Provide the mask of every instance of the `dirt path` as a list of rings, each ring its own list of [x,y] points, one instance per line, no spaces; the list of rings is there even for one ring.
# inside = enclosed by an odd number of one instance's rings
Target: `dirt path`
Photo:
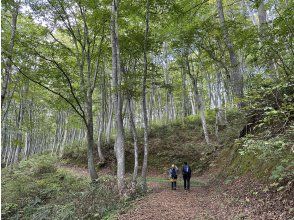
[[[221,182],[211,181],[215,173],[208,173],[198,178],[191,179],[191,190],[186,192],[183,188],[183,183],[181,179],[178,182],[178,186],[177,190],[171,190],[169,182],[163,177],[158,176],[148,177],[148,186],[153,190],[150,194],[135,201],[129,209],[119,214],[118,219],[121,220],[220,220],[263,219],[283,220],[294,219],[294,214],[292,208],[294,204],[290,198],[286,204],[284,199],[271,198],[271,194],[263,193],[259,197],[251,192],[261,192],[263,186],[257,184],[248,177],[241,178],[227,185]],[[74,175],[81,177],[89,178],[88,169],[66,165],[59,165],[60,168],[66,170]],[[110,170],[105,169],[98,173],[101,175],[109,174]],[[280,207],[279,211],[276,207]],[[293,218],[289,218],[291,215]]]
[[[294,220],[294,216],[293,207],[294,203],[293,198],[293,191],[290,189],[283,194],[278,194],[272,191],[264,192],[264,186],[251,178],[245,176],[234,181],[227,185],[221,180],[209,182],[203,176],[193,180],[193,186],[189,192],[185,191],[181,185],[176,191],[170,189],[169,183],[160,183],[160,188],[157,183],[156,190],[133,204],[132,208],[118,216],[118,220],[143,220],[147,219],[154,220],[239,220],[243,219],[258,220]],[[149,186],[153,183],[149,181]],[[205,179],[207,183],[205,185]]]
[[[190,191],[185,191],[183,188],[183,184],[182,180],[178,180],[178,186],[177,190],[170,190],[170,183],[163,177],[156,176],[148,178],[148,186],[152,189],[152,193],[136,201],[131,208],[125,213],[121,213],[118,217],[119,220],[190,220],[214,219],[218,220],[237,219],[258,219],[250,217],[250,213],[245,209],[238,205],[238,203],[234,197],[233,198],[225,193],[223,189],[216,185],[208,185],[208,182],[211,178],[211,176],[205,175],[197,179],[191,179],[191,187]],[[77,176],[89,178],[88,169],[67,165],[59,165],[59,167]],[[109,172],[106,171],[102,171],[101,175]]]
[[[245,219],[243,218],[249,214],[246,214],[246,210],[242,210],[239,206],[235,205],[236,201],[224,193],[219,192],[215,187],[199,186],[197,187],[192,187],[190,191],[186,191],[182,188],[173,191],[168,188],[162,188],[162,189],[150,194],[134,204],[134,208],[125,213],[121,214],[119,217],[120,220],[141,220],[145,219],[160,220],[172,220],[176,219],[180,220],[201,219]],[[165,183],[164,187],[168,187]]]

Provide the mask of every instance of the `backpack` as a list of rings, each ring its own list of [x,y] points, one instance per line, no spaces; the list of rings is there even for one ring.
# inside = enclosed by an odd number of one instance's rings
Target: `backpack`
[[[189,166],[188,165],[184,165],[183,170],[184,175],[185,174],[189,174]]]
[[[171,171],[171,177],[173,178],[177,178],[177,173],[175,168],[172,168]]]

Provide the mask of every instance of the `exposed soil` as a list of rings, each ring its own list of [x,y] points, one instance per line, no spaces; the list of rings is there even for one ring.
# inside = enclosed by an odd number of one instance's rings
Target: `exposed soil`
[[[282,191],[277,192],[277,187],[268,188],[263,184],[259,183],[249,176],[236,179],[227,184],[222,180],[213,178],[218,170],[211,171],[193,180],[201,184],[198,186],[193,185],[189,191],[184,190],[181,183],[176,190],[171,190],[168,182],[149,181],[148,185],[152,190],[147,196],[135,201],[130,209],[121,213],[118,217],[119,220],[189,220],[191,219],[196,220],[235,220],[239,219],[290,220],[294,219],[294,204],[293,199],[294,195],[293,186],[293,182],[289,181]],[[75,175],[85,177],[89,176],[87,169],[84,168],[60,165],[60,167]],[[100,175],[110,173],[107,169],[100,171]]]
[[[274,191],[263,192],[263,185],[244,177],[232,182],[227,185],[222,182],[212,181],[209,185],[203,186],[193,187],[188,192],[181,188],[172,191],[167,184],[163,183],[161,187],[142,199],[134,203],[133,208],[129,210],[125,213],[121,213],[118,219],[123,220],[141,220],[145,219],[160,220],[168,220],[177,219],[182,220],[197,219],[201,220],[208,219],[222,220],[239,219],[260,219],[287,220],[294,219],[293,204],[293,191],[285,196]]]

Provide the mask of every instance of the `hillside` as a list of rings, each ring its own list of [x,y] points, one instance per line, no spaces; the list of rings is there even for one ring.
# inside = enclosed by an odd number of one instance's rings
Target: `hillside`
[[[239,137],[239,134],[245,124],[245,120],[237,111],[228,111],[227,116],[228,124],[220,130],[220,135],[219,142],[216,140],[214,132],[215,126],[215,114],[212,110],[207,113],[208,128],[212,142],[210,146],[205,143],[203,133],[201,127],[201,122],[199,116],[189,116],[183,120],[179,120],[166,125],[153,125],[149,133],[149,170],[151,173],[162,174],[166,174],[167,170],[173,163],[179,166],[185,161],[189,162],[195,173],[201,174],[207,168],[214,157],[223,149],[225,149],[232,145],[235,139]],[[75,145],[66,147],[63,157],[66,163],[83,167],[87,166],[86,152],[84,147],[80,145]],[[133,156],[134,158],[132,138],[131,135],[127,132],[126,149],[126,168],[128,172],[132,172],[133,168]],[[115,172],[115,157],[113,153],[113,146],[105,145],[101,148],[105,154],[107,167],[113,169]],[[142,132],[139,132],[139,162],[142,163],[143,155],[143,137]],[[97,152],[95,151],[96,164],[99,164]]]
[[[35,0],[31,1],[9,0],[1,3],[1,105],[1,219],[56,220],[86,219],[123,220],[215,219],[219,220],[258,219],[288,220],[294,218],[293,188],[294,182],[294,114],[293,15],[294,1],[176,0],[110,0]]]
[[[220,132],[220,145],[214,140],[212,146],[207,146],[203,141],[203,135],[200,128],[199,117],[190,117],[180,122],[175,122],[169,125],[154,127],[150,132],[150,149],[148,182],[149,188],[147,195],[139,192],[125,200],[118,199],[113,175],[115,171],[114,154],[109,154],[104,165],[98,165],[100,178],[97,183],[89,184],[88,174],[85,151],[78,150],[73,146],[65,151],[64,157],[59,163],[56,158],[49,156],[37,156],[27,161],[22,162],[12,175],[5,169],[2,173],[2,218],[9,219],[19,216],[21,218],[39,219],[50,215],[57,219],[65,218],[108,219],[171,219],[175,217],[185,219],[194,219],[193,216],[198,216],[198,219],[212,218],[223,219],[245,218],[258,219],[289,219],[293,214],[293,181],[292,177],[293,157],[289,155],[285,157],[289,149],[285,150],[280,156],[281,160],[265,161],[257,155],[253,156],[240,153],[245,150],[244,140],[238,139],[239,133],[244,126],[245,121],[236,112],[228,112],[228,126],[223,128]],[[180,177],[177,192],[171,192],[167,176],[167,170],[172,162],[180,167],[184,161],[188,161],[193,171],[191,186],[191,191],[186,195],[182,190],[183,184]],[[130,146],[127,150],[127,169],[130,173],[133,169],[132,160],[133,154],[130,139],[128,142]],[[209,120],[210,135],[213,135],[214,115],[210,113]],[[292,129],[285,131],[283,136],[289,140]],[[172,217],[170,217],[170,210],[166,209],[166,205],[174,207]],[[89,209],[85,208],[89,202],[95,204]],[[103,151],[110,150],[105,144]],[[284,169],[278,171],[282,165]],[[188,209],[185,204],[189,204]]]

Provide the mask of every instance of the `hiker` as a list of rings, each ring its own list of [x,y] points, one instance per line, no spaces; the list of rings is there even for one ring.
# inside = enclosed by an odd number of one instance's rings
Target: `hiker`
[[[178,169],[173,163],[172,166],[169,170],[169,175],[171,180],[171,184],[172,190],[176,190],[176,185],[177,177]]]
[[[190,183],[191,173],[191,169],[189,165],[188,166],[187,162],[184,162],[184,165],[182,171],[184,183],[184,188],[185,190],[189,190],[190,188]]]

